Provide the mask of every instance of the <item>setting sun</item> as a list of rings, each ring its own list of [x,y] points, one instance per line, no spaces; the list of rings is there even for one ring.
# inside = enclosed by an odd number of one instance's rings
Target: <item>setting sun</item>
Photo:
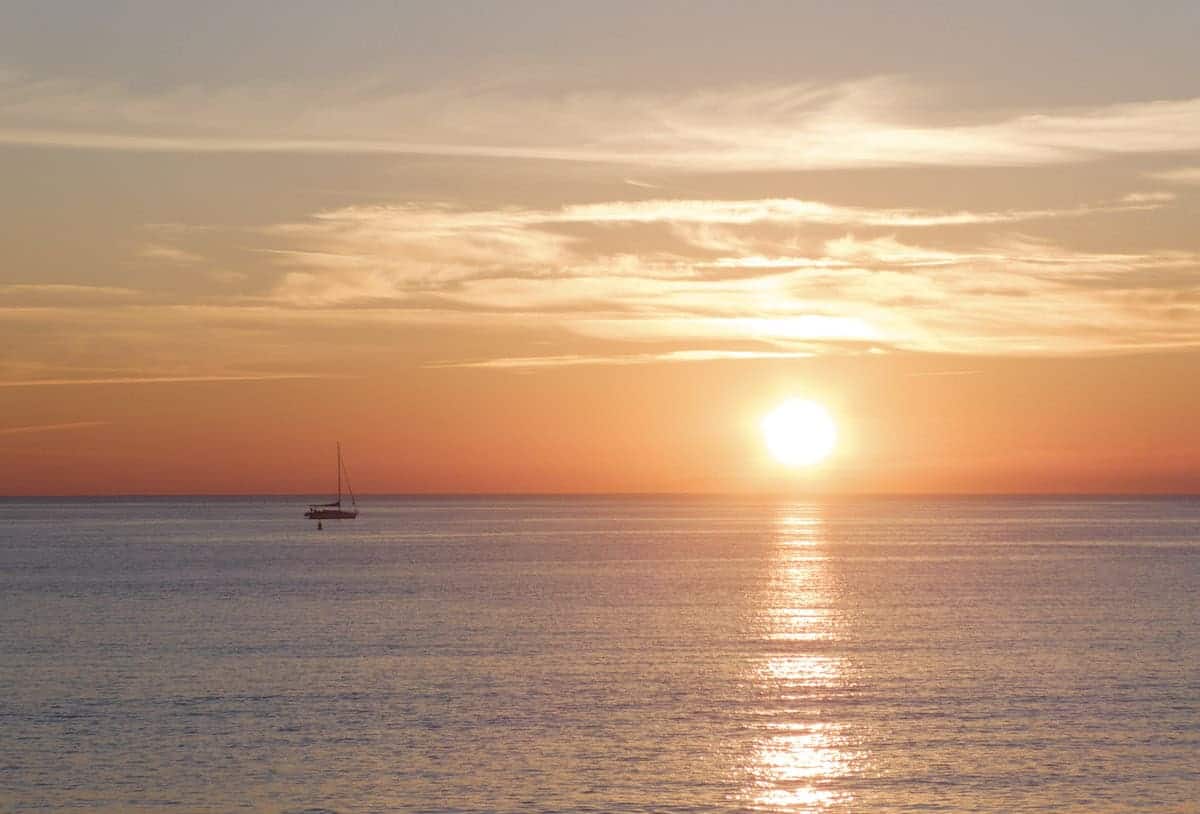
[[[785,402],[763,418],[761,425],[766,445],[772,456],[782,464],[793,467],[813,465],[827,458],[835,449],[837,438],[837,427],[826,409],[816,402],[800,399],[792,399]]]

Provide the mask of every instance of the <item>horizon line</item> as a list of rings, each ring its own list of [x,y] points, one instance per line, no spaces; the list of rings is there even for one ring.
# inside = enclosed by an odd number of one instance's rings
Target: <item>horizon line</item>
[[[907,498],[1200,498],[1200,491],[1051,491],[1029,492],[1010,491],[944,492],[893,491],[881,492],[800,492],[771,491],[755,492],[685,491],[606,491],[544,492],[531,491],[527,492],[384,492],[363,494],[363,498],[402,499],[476,499],[499,498],[513,499],[528,498],[681,498],[784,499]],[[262,492],[258,493],[178,492],[174,493],[88,493],[0,495],[0,501],[95,499],[121,500],[144,499],[251,499],[261,498],[304,499],[323,496],[322,492],[302,493]]]

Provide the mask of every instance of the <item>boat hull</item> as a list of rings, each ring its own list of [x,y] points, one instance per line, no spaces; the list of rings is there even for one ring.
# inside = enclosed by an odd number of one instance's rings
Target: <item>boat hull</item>
[[[339,509],[310,509],[304,514],[305,518],[322,520],[325,519],[355,519],[358,515],[357,510],[348,511]]]

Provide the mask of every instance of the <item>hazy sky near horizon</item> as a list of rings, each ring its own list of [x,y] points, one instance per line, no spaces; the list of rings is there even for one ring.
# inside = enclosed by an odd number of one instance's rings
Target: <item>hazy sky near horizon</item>
[[[0,17],[0,449],[8,459],[0,493],[279,492],[327,489],[333,439],[342,438],[363,491],[1200,491],[1200,53],[1197,3],[433,3],[38,3],[6,3]],[[775,403],[795,394],[824,401],[842,428],[840,452],[818,471],[791,475],[765,459],[756,420]]]

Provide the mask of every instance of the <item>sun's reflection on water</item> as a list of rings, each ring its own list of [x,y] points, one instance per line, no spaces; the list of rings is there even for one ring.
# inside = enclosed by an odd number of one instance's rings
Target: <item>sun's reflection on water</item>
[[[776,811],[821,812],[853,802],[842,781],[854,772],[856,756],[850,746],[845,723],[839,720],[835,710],[848,689],[846,666],[837,646],[839,639],[835,614],[836,595],[829,572],[823,525],[816,507],[800,506],[781,513],[777,521],[770,577],[761,606],[762,653],[751,674],[763,722],[751,757],[746,797],[755,809]]]

